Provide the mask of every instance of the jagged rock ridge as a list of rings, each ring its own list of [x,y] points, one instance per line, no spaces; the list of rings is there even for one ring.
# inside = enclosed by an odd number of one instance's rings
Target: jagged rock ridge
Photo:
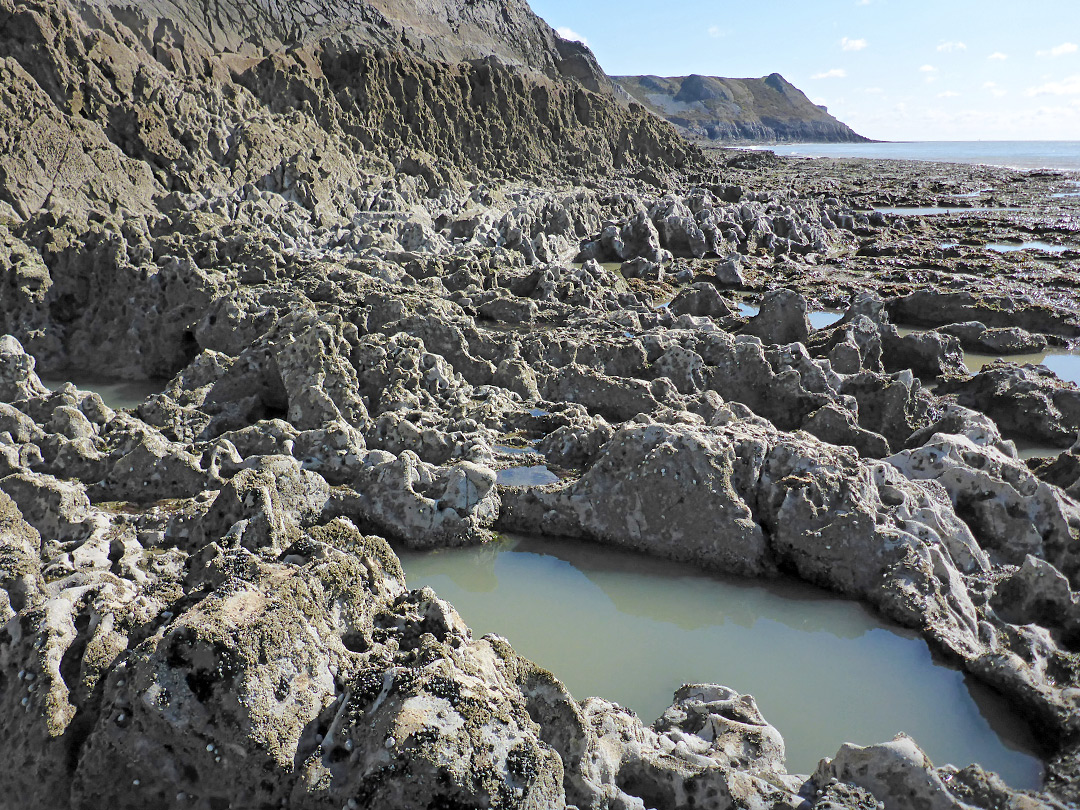
[[[776,72],[766,77],[737,79],[697,75],[669,78],[654,76],[620,76],[614,78],[631,96],[656,114],[674,124],[689,137],[725,141],[812,142],[858,142],[868,140],[829,114],[826,109],[811,102],[804,93]]]

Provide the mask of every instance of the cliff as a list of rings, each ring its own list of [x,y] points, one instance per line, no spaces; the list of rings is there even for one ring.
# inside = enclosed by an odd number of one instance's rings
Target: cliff
[[[357,183],[358,167],[381,159],[397,165],[412,153],[425,152],[444,166],[495,178],[555,170],[593,174],[634,167],[683,165],[694,154],[672,130],[635,105],[619,104],[587,47],[563,41],[522,2],[407,3],[345,0],[329,4],[180,0],[137,2],[0,0],[0,117],[7,123],[0,134],[0,216],[22,220],[41,210],[146,209],[168,192],[224,192],[251,183],[269,191],[288,191],[311,205],[341,209],[340,201]]]
[[[671,122],[690,138],[725,141],[810,142],[858,142],[868,140],[829,114],[826,109],[811,102],[804,93],[776,73],[759,79],[735,79],[693,75],[685,77],[664,78],[655,76],[620,76],[614,78],[633,98],[657,115]]]

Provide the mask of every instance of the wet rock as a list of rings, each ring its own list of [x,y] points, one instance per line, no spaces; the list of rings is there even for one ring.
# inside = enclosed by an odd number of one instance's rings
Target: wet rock
[[[713,266],[712,273],[717,283],[725,287],[744,287],[746,284],[746,280],[740,268],[740,262],[737,255],[718,262]]]
[[[853,446],[861,456],[871,458],[883,458],[890,452],[887,440],[881,435],[861,428],[850,411],[845,410],[834,404],[829,404],[812,413],[802,425],[802,429],[831,444]]]
[[[751,318],[749,324],[742,330],[743,334],[753,335],[761,338],[763,342],[772,344],[807,343],[810,332],[810,326],[807,314],[807,302],[801,295],[787,290],[776,290],[765,294],[761,300],[759,313]]]
[[[11,335],[0,336],[0,398],[7,402],[45,395],[48,391],[34,372],[35,364],[34,359],[27,355],[20,343]]]
[[[814,778],[821,784],[833,779],[853,783],[868,790],[887,806],[917,806],[937,810],[959,810],[967,805],[951,793],[947,782],[913,740],[905,735],[900,735],[890,742],[866,747],[845,744],[831,760],[823,760]]]
[[[937,390],[942,394],[954,394],[960,404],[983,412],[992,418],[1006,435],[1026,438],[1057,446],[1070,445],[1080,431],[1080,392],[1074,385],[1060,381],[1056,376],[1044,367],[1027,365],[1023,366],[999,361],[984,368],[971,378],[948,380]]]
[[[638,279],[663,283],[665,274],[663,269],[660,265],[645,258],[641,257],[623,263],[620,268],[620,272],[625,279]]]
[[[1045,336],[1030,333],[1018,327],[1000,328],[990,328],[976,320],[963,323],[951,324],[941,327],[937,330],[958,337],[965,350],[1000,355],[1031,353],[1043,350],[1048,345]]]
[[[1073,548],[1073,538],[1080,533],[1080,506],[1054,487],[1038,480],[1021,462],[1006,456],[994,447],[977,444],[969,438],[957,435],[937,434],[920,447],[902,452],[887,460],[910,478],[935,480],[944,486],[957,511],[971,528],[983,549],[994,552],[1001,561],[1017,565],[1032,554],[1053,564],[1075,577],[1080,573]]]
[[[891,372],[908,369],[918,376],[932,378],[944,375],[957,375],[966,372],[960,341],[951,335],[942,335],[936,332],[914,332],[900,336],[894,326],[882,331],[882,359],[886,370]]]
[[[696,316],[706,316],[719,319],[734,317],[739,314],[738,308],[719,293],[715,286],[707,282],[698,282],[679,292],[671,302],[668,308],[672,313],[677,315],[686,314]]]
[[[928,290],[922,290],[887,301],[887,310],[895,323],[931,326],[977,321],[989,327],[1007,329],[1018,327],[1028,332],[1058,335],[1064,337],[1080,337],[1080,328],[1073,318],[1056,313],[1050,309],[1002,295],[979,295],[967,292],[943,292]]]

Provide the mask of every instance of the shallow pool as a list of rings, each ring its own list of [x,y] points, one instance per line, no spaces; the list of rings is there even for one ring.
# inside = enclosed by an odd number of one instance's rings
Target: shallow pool
[[[985,366],[999,359],[1018,364],[1040,364],[1047,367],[1061,380],[1080,385],[1080,354],[1061,350],[1052,350],[1044,352],[1013,355],[996,355],[968,352],[964,352],[964,362],[969,371],[973,374],[977,373]]]
[[[509,639],[517,651],[555,673],[579,699],[597,694],[634,710],[647,724],[660,715],[683,682],[716,682],[755,696],[766,718],[783,733],[791,772],[811,773],[820,757],[833,755],[844,741],[866,744],[889,740],[901,730],[914,736],[937,765],[950,762],[961,768],[975,761],[998,772],[1014,787],[1035,787],[1042,773],[1028,728],[993,693],[933,661],[925,641],[904,631],[886,627],[865,608],[799,583],[752,583],[702,575],[690,567],[588,544],[535,539],[508,538],[483,547],[401,555],[410,587],[430,586],[457,608],[476,634],[496,633]]]
[[[1069,448],[1065,447],[1058,447],[1050,445],[1018,439],[1012,439],[1017,451],[1018,458],[1025,461],[1034,458],[1042,458],[1055,457]]]
[[[147,398],[163,391],[168,383],[168,380],[141,380],[135,381],[96,376],[87,376],[78,374],[65,377],[41,377],[43,384],[54,391],[66,382],[73,382],[78,389],[98,393],[109,408],[116,409],[134,409]]]
[[[883,214],[893,214],[903,216],[918,216],[957,215],[971,213],[1005,213],[1023,210],[1015,207],[947,207],[931,206],[929,207],[882,207],[874,209]]]
[[[751,304],[741,300],[737,302],[740,314],[743,317],[750,318],[755,316],[760,312],[760,308],[756,305]]]
[[[811,326],[815,329],[822,329],[833,325],[841,320],[845,315],[844,311],[824,310],[809,312],[808,317]]]
[[[1000,253],[1034,250],[1052,253],[1060,253],[1079,249],[1069,245],[1060,245],[1039,241],[1027,241],[1029,242],[997,243],[991,243],[984,245],[987,249]],[[943,250],[954,248],[965,247],[961,243],[941,243],[937,246]],[[975,244],[967,247],[977,247]]]
[[[993,251],[1003,253],[1031,250],[1035,250],[1053,253],[1059,253],[1078,249],[1068,245],[1060,245],[1039,241],[1030,241],[1021,243],[995,243],[987,244],[987,248]]]
[[[519,487],[530,486],[542,486],[558,482],[560,478],[545,465],[533,465],[529,466],[513,467],[496,471],[496,480],[499,485]]]

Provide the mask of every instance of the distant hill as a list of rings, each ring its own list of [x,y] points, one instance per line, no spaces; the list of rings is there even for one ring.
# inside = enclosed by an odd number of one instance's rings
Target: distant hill
[[[617,76],[613,78],[627,93],[651,111],[674,124],[688,137],[718,141],[820,142],[862,142],[868,140],[829,114],[826,108],[813,104],[804,93],[776,72],[766,77],[735,79],[696,75],[668,78],[653,76]]]

